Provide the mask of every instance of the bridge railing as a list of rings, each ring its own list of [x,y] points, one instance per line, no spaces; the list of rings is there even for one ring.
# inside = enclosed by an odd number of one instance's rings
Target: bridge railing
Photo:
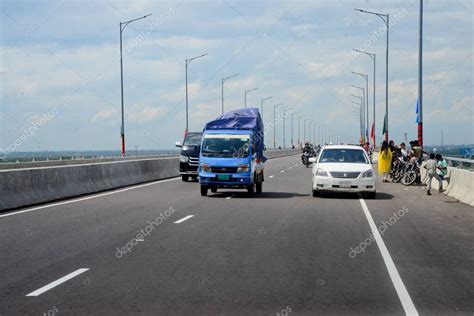
[[[472,159],[461,158],[455,157],[449,157],[443,156],[443,158],[447,161],[448,165],[448,166],[453,167],[464,169],[467,169],[473,171],[474,169],[474,160]]]

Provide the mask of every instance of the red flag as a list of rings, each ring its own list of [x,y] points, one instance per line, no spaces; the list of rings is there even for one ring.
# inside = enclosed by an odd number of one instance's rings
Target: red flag
[[[371,130],[371,138],[374,145],[375,145],[375,125],[373,122]]]

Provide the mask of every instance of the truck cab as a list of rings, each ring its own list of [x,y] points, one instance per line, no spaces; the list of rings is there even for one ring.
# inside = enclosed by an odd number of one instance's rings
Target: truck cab
[[[263,124],[257,109],[243,109],[226,114],[212,122],[207,124],[203,134],[199,159],[199,181],[201,189],[201,195],[205,197],[210,189],[214,194],[219,189],[246,189],[249,195],[262,192],[264,177],[263,136]]]
[[[202,132],[188,132],[185,137],[183,143],[179,142],[176,142],[175,146],[181,148],[180,157],[180,172],[182,179],[182,181],[187,182],[190,177],[195,180],[198,176],[199,158],[200,148],[202,136]]]

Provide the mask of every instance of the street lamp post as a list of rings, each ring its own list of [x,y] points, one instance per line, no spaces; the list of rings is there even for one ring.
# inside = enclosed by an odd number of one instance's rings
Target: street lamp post
[[[234,74],[234,75],[223,78],[222,79],[222,106],[221,104],[222,110],[222,115],[224,112],[224,82],[227,80],[235,77],[239,75],[238,74]]]
[[[254,89],[245,90],[244,97],[244,103],[246,109],[247,106],[247,94],[250,92],[257,90],[259,88],[252,88]]]
[[[364,142],[365,144],[364,135],[364,129],[365,131],[364,122],[364,116],[363,105],[365,102],[365,88],[354,85],[350,85],[353,87],[361,90],[362,92],[362,100],[360,106],[361,106],[360,111],[361,132],[360,142]]]
[[[261,99],[261,115],[263,121],[264,104],[264,101],[268,100],[272,98],[272,96],[269,97]]]
[[[358,108],[352,108],[353,113],[356,114],[359,120],[359,127],[360,131],[359,138],[359,143],[361,140],[361,135],[363,135],[362,124],[361,112],[361,108],[363,100],[363,98],[358,96],[352,95],[355,97],[361,98],[359,102],[353,101],[351,102],[354,104],[358,105]]]
[[[294,144],[294,136],[293,138],[294,132],[294,114],[298,114],[300,112],[292,112],[291,115],[291,144],[293,148]]]
[[[122,34],[127,25],[135,21],[140,20],[152,15],[153,14],[149,14],[144,16],[124,22],[120,22],[119,24],[120,28],[120,62],[121,84],[121,154],[123,158],[125,155],[125,138],[124,117],[124,102],[123,79],[123,68],[122,45]]]
[[[298,117],[298,143],[301,147],[300,131],[300,124],[301,118],[302,118],[305,116],[300,114]]]
[[[203,57],[207,55],[207,53],[201,55],[188,59],[185,60],[185,65],[186,87],[186,129],[185,133],[189,132],[188,131],[189,126],[188,121],[189,123],[188,116],[188,65],[194,60]]]
[[[283,103],[278,103],[280,104],[275,104],[273,107],[273,148],[276,148],[276,128],[275,124],[276,114],[275,116],[276,108],[279,106],[283,105]]]
[[[305,119],[303,120],[304,122],[304,132],[303,134],[304,142],[306,142],[306,121],[310,121],[309,119]]]
[[[384,120],[385,134],[385,138],[388,142],[389,137],[388,132],[388,63],[389,37],[389,14],[382,14],[374,12],[372,12],[360,9],[353,9],[355,10],[364,13],[375,15],[382,19],[385,24],[387,32],[386,41],[386,87],[385,91],[386,107],[386,111]]]
[[[423,42],[423,0],[420,0],[419,15],[419,40],[418,63],[418,137],[419,145],[423,148],[423,100],[422,79],[423,75],[422,70],[423,58],[422,60]]]
[[[375,149],[376,143],[376,134],[375,130],[376,126],[376,112],[375,110],[376,104],[375,100],[376,96],[375,90],[376,92],[375,86],[376,88],[376,54],[363,51],[355,49],[355,51],[361,53],[365,54],[371,58],[373,62],[373,121],[371,135],[373,135],[373,145]]]
[[[364,97],[365,101],[365,106],[364,106],[366,110],[366,114],[364,114],[365,137],[366,138],[364,143],[368,141],[369,137],[368,133],[369,119],[369,113],[368,107],[369,109],[368,102],[368,76],[369,75],[356,72],[352,72],[353,74],[361,76],[365,79],[366,85],[366,90],[367,96]]]

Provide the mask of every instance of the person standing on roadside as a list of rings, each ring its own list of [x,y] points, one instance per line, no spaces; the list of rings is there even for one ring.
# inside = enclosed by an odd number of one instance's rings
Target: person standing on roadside
[[[435,158],[435,154],[431,153],[429,159],[424,166],[424,167],[427,171],[428,182],[427,183],[427,195],[431,195],[431,187],[433,178],[435,178],[438,180],[440,188],[442,188],[442,181],[440,177],[438,176],[437,171],[437,162]]]
[[[446,160],[445,161],[441,154],[436,154],[435,158],[437,162],[436,171],[440,179],[441,179],[440,184],[439,191],[441,192],[445,191],[443,189],[443,184],[442,182],[447,174],[448,169],[447,168],[448,166]]]
[[[392,153],[386,140],[384,140],[381,146],[380,151],[378,163],[378,170],[379,174],[381,177],[383,182],[388,182],[388,175],[390,171],[392,159]]]

